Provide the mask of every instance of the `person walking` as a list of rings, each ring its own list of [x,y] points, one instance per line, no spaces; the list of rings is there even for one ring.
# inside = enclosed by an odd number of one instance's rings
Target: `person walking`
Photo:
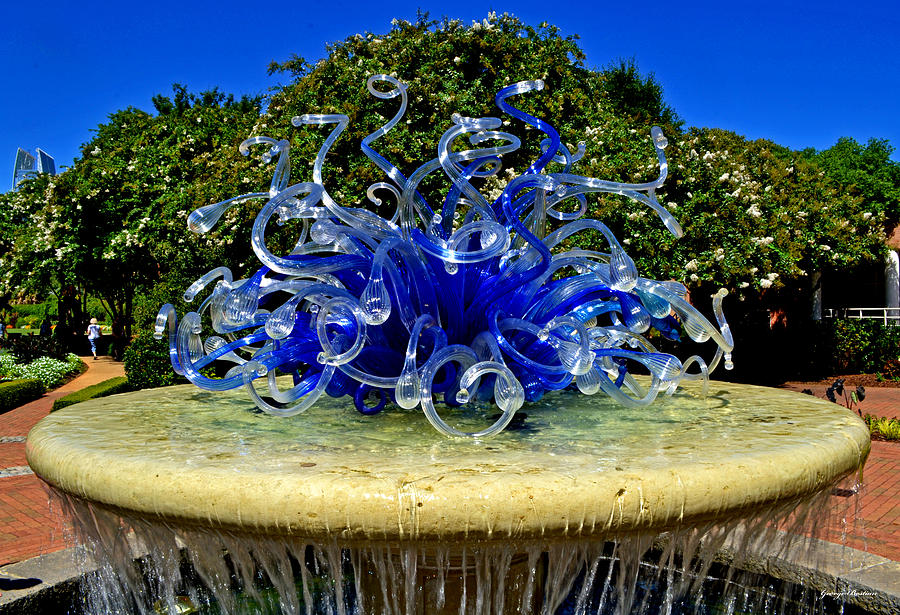
[[[96,345],[97,341],[101,336],[101,331],[96,318],[91,318],[87,331],[88,338],[91,346],[91,350],[93,355],[93,359],[97,361],[97,350]]]

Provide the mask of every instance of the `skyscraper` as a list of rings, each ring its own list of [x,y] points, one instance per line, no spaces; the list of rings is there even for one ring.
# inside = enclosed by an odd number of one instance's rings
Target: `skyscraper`
[[[36,149],[37,157],[37,173],[48,173],[52,175],[56,175],[55,161],[53,157],[39,148]]]
[[[20,182],[28,176],[37,173],[48,173],[52,175],[56,174],[55,160],[47,153],[39,148],[36,149],[36,155],[18,147],[15,161],[12,188],[14,191]]]

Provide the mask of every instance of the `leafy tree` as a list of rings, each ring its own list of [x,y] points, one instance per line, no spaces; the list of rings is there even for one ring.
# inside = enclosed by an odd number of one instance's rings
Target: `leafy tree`
[[[621,59],[607,66],[603,73],[602,91],[614,110],[619,114],[636,118],[643,123],[649,122],[681,127],[682,122],[673,108],[663,101],[663,88],[652,73],[644,76],[640,73],[635,58]]]
[[[61,214],[54,197],[64,176],[56,177],[41,173],[22,182],[17,190],[0,195],[0,269],[0,292],[6,302],[11,298],[32,298],[53,295],[59,303],[59,322],[64,330],[80,317],[81,287],[75,280],[71,253],[75,248],[69,233],[70,225]]]
[[[11,208],[30,219],[13,238],[4,263],[11,273],[4,282],[9,292],[39,292],[46,289],[78,287],[102,299],[117,332],[129,337],[134,296],[150,287],[177,268],[182,278],[185,270],[205,271],[212,260],[229,258],[220,238],[212,243],[187,231],[186,216],[196,207],[232,196],[242,190],[239,181],[248,166],[234,156],[240,143],[258,119],[260,99],[235,100],[214,90],[193,96],[176,83],[174,99],[155,96],[156,117],[133,107],[111,114],[108,122],[98,127],[94,138],[82,147],[82,156],[65,174],[45,181],[44,191],[36,195],[37,185],[10,198]]]
[[[890,160],[894,149],[886,139],[871,139],[864,146],[851,137],[841,137],[835,145],[821,152],[812,154],[812,158],[817,162],[827,175],[860,196],[864,207],[873,216],[882,217],[886,231],[891,231],[900,221],[900,163]]]
[[[229,196],[225,191],[238,191],[240,187],[226,178],[236,179],[234,172],[223,176],[219,171],[224,159],[236,172],[243,166],[233,156],[237,146],[258,118],[258,102],[245,99],[238,103],[215,90],[194,96],[176,83],[174,102],[160,96],[153,98],[159,114],[154,117],[133,108],[112,114],[108,123],[99,127],[96,137],[83,148],[84,157],[75,170],[77,194],[73,203],[84,212],[78,243],[87,249],[78,264],[77,273],[92,292],[104,299],[114,323],[120,323],[128,336],[133,302],[136,292],[150,287],[174,267],[202,270],[213,256],[222,256],[222,248],[186,231],[186,217],[195,207]]]

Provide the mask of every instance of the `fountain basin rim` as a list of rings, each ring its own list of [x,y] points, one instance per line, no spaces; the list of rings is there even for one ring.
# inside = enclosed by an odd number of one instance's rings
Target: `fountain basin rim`
[[[46,483],[67,494],[130,515],[147,516],[187,525],[317,540],[406,542],[600,539],[637,531],[657,531],[736,517],[803,498],[824,489],[861,467],[869,451],[868,428],[855,415],[830,402],[779,391],[775,396],[792,405],[791,414],[799,416],[801,408],[825,431],[791,434],[789,447],[776,443],[764,450],[749,450],[734,457],[721,455],[655,467],[626,464],[620,468],[586,466],[582,458],[570,466],[565,459],[518,461],[515,471],[503,465],[503,458],[473,446],[471,455],[443,460],[439,452],[420,456],[419,463],[383,468],[369,457],[324,451],[309,464],[275,459],[270,466],[239,467],[231,457],[222,461],[198,457],[191,441],[171,444],[161,452],[149,444],[149,458],[134,458],[110,445],[88,441],[73,426],[90,423],[112,403],[135,409],[148,392],[109,397],[72,406],[45,419],[30,432],[25,450],[31,467]],[[743,395],[757,387],[727,385]]]

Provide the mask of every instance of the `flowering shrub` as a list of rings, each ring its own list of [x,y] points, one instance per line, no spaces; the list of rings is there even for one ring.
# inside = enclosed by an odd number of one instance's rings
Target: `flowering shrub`
[[[25,365],[18,364],[14,355],[5,353],[0,355],[0,376],[4,379],[12,379],[16,378],[40,380],[46,389],[50,389],[59,385],[66,376],[73,374],[81,368],[81,360],[77,355],[69,353],[64,361],[47,357],[41,357]]]
[[[17,360],[15,356],[7,352],[0,352],[0,379],[6,380],[7,379],[11,379],[15,377],[14,370],[16,366]]]
[[[9,337],[0,339],[0,347],[16,357],[20,363],[27,364],[41,357],[48,357],[64,361],[68,351],[66,342],[55,336],[23,335],[16,337]]]

